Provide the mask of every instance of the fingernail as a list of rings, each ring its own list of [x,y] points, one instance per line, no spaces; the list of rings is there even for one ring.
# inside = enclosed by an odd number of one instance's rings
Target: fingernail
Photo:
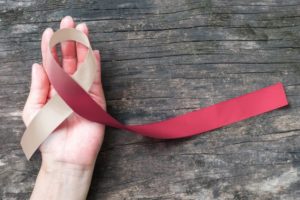
[[[61,20],[64,21],[73,21],[73,18],[70,16],[66,16]]]
[[[35,73],[36,71],[39,66],[37,63],[35,63],[32,65],[32,69]]]
[[[47,27],[45,31],[52,31],[52,28],[48,27],[48,29]]]
[[[100,59],[100,54],[99,50],[93,50],[94,54],[97,59]]]
[[[70,27],[74,27],[74,21],[72,17],[70,16],[66,16],[61,20],[60,27],[61,28]]]
[[[87,30],[87,26],[86,23],[81,23],[77,25],[76,28],[77,29],[83,31]]]
[[[36,72],[37,74],[37,69],[38,65],[39,64],[35,63],[32,65],[32,76],[35,76]]]
[[[53,32],[53,30],[52,29],[48,27],[48,28],[45,29],[44,34],[49,34]]]

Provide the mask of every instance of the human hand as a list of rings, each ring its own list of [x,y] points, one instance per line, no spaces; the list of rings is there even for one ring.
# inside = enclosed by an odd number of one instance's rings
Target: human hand
[[[89,182],[93,171],[95,161],[103,141],[105,126],[97,123],[91,122],[74,113],[70,117],[63,122],[45,141],[39,148],[42,155],[42,164],[38,179],[36,184],[35,191],[40,190],[36,188],[43,184],[46,178],[44,173],[53,175],[53,171],[56,175],[61,176],[61,173],[67,174],[69,173],[76,176],[76,173],[83,174],[84,171],[87,174],[86,181]],[[32,81],[29,95],[23,111],[23,118],[24,122],[27,126],[33,118],[39,111],[56,92],[49,82],[47,75],[42,64],[34,64],[32,68]],[[68,41],[61,44],[61,51],[62,55],[61,64],[65,71],[71,75],[76,71],[78,64],[84,61],[85,56],[87,52],[87,48],[79,43]],[[101,82],[100,67],[100,56],[99,51],[93,51],[98,63],[98,72],[94,81],[89,91],[90,96],[103,108],[107,108]],[[41,45],[43,64],[45,62],[49,41],[53,33],[52,29],[48,28],[43,33]],[[61,20],[60,28],[75,28],[75,21],[70,17],[66,17]],[[76,28],[88,35],[88,27],[84,24],[78,24]],[[54,48],[52,52],[58,62],[60,61]],[[42,177],[43,180],[39,181],[39,177]]]

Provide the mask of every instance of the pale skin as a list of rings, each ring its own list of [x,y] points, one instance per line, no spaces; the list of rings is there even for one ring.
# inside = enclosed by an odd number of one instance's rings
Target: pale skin
[[[42,156],[42,164],[31,197],[32,200],[39,199],[68,199],[77,200],[86,199],[87,194],[89,189],[96,159],[103,141],[105,126],[103,125],[91,122],[81,117],[76,114],[72,114],[69,118],[62,123],[46,140],[39,148]],[[46,57],[46,50],[49,40],[53,34],[53,30],[49,28],[44,31],[42,38],[41,47],[43,63],[39,64],[35,63],[32,67],[32,76],[30,92],[23,111],[23,120],[26,126],[28,125],[33,118],[39,111],[55,93],[53,88],[50,83],[43,67],[44,60]],[[54,49],[53,54],[67,73],[71,75],[76,71],[78,65],[84,60],[87,50],[83,45],[69,41],[61,44],[62,60],[58,59]],[[98,73],[89,91],[90,96],[103,108],[107,108],[101,82],[101,73],[100,56],[99,51],[93,51],[98,63]],[[85,23],[76,25],[72,18],[68,16],[63,18],[60,24],[60,28],[75,28],[88,35],[88,29]]]

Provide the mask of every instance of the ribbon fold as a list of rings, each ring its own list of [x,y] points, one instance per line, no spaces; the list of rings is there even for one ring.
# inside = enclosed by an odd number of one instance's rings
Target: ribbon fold
[[[199,134],[231,124],[287,105],[288,103],[282,83],[277,83],[268,87],[200,109],[162,121],[147,124],[137,125],[124,125],[110,115],[105,111],[89,96],[88,91],[94,79],[96,72],[97,64],[91,46],[87,37],[81,32],[75,29],[61,29],[54,33],[49,43],[48,54],[44,67],[50,81],[57,93],[47,103],[33,119],[28,126],[22,138],[21,143],[22,148],[28,160],[47,137],[67,118],[74,112],[88,120],[110,126],[116,128],[122,129],[150,137],[164,139],[172,139],[186,137]],[[80,43],[86,46],[88,50],[85,60],[78,66],[77,70],[71,78],[56,61],[53,57],[51,50],[57,44],[68,40],[72,40]]]

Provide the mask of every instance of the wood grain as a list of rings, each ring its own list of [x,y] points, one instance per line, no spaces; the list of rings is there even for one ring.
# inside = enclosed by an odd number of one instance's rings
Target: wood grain
[[[40,164],[40,158],[38,153],[31,162],[26,161],[19,144],[21,136],[25,128],[21,119],[21,112],[29,90],[31,64],[41,60],[40,47],[41,32],[47,27],[57,29],[61,18],[66,15],[72,15],[77,22],[86,22],[90,28],[90,37],[94,49],[99,49],[102,54],[103,82],[108,103],[109,112],[123,122],[129,124],[150,122],[160,120],[198,108],[216,103],[272,84],[280,81],[284,83],[290,106],[201,135],[186,139],[166,141],[149,139],[127,132],[107,128],[104,145],[98,159],[88,199],[246,199],[300,199],[300,71],[300,0],[283,1],[277,0],[221,0],[136,0],[66,1],[24,0],[22,1],[0,1],[0,174],[0,199],[29,199]]]

